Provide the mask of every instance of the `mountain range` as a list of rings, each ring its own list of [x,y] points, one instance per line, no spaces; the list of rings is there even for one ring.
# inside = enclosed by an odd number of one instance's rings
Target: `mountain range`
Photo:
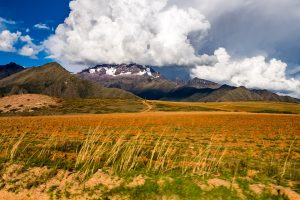
[[[0,95],[5,96],[13,94],[32,93],[67,98],[102,98],[123,99],[142,98],[152,100],[184,101],[197,102],[213,102],[236,101],[266,101],[289,102],[298,103],[300,100],[286,96],[281,96],[266,90],[258,90],[248,89],[244,87],[235,87],[216,83],[206,80],[195,78],[191,80],[171,80],[166,78],[150,66],[134,64],[124,64],[116,65],[104,64],[86,69],[77,74],[72,74],[57,63],[50,63],[39,67],[25,68],[14,63],[11,63],[6,65],[0,66]]]
[[[253,90],[242,87],[235,87],[226,85],[222,85],[210,81],[197,78],[188,81],[180,80],[169,80],[159,73],[153,70],[150,66],[146,66],[135,64],[126,65],[125,63],[120,65],[98,65],[94,67],[86,69],[76,75],[82,79],[94,81],[106,87],[113,88],[117,88],[132,92],[134,94],[145,99],[154,100],[184,101],[199,102],[213,102],[236,101],[268,101],[291,102],[299,102],[299,100],[288,96],[281,96],[266,90]]]

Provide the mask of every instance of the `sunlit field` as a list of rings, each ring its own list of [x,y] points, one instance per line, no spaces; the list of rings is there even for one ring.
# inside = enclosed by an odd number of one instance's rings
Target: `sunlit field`
[[[295,103],[273,102],[262,102],[258,101],[246,102],[208,102],[204,103],[194,102],[193,103],[189,102],[177,102],[155,101],[149,101],[147,102],[153,106],[153,110],[166,111],[213,111],[236,112],[240,112],[261,113],[284,114],[300,114],[300,105]]]
[[[41,181],[34,179],[25,180],[16,178],[25,184],[6,183],[5,179],[0,180],[3,188],[9,187],[19,192],[30,189],[40,194],[40,187],[44,187],[48,194],[54,196],[74,198],[78,195],[70,185],[73,181],[78,190],[82,187],[79,183],[92,181],[95,176],[103,176],[111,180],[110,184],[99,181],[81,192],[92,198],[96,197],[107,198],[124,196],[129,198],[168,199],[176,198],[197,199],[204,195],[203,199],[212,199],[216,196],[228,196],[228,199],[258,199],[281,198],[291,194],[276,185],[286,186],[295,190],[299,190],[300,168],[300,115],[280,114],[264,114],[229,112],[142,112],[144,113],[89,115],[42,116],[34,117],[0,117],[1,160],[2,172],[5,176],[14,166],[17,174],[21,177],[35,169],[45,169],[37,176],[44,177]],[[64,184],[58,181],[59,172],[66,174],[71,172],[73,179],[67,179]],[[56,180],[54,186],[50,184],[52,180]],[[155,109],[153,103],[150,109]]]

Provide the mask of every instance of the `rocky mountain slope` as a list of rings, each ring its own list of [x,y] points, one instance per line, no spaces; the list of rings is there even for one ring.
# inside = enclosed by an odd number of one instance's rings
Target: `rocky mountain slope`
[[[112,98],[116,99],[119,98],[124,99],[137,98],[136,96],[128,92],[118,89],[112,89],[106,88],[102,86],[91,81],[81,79],[71,74],[60,65],[57,63],[50,63],[43,66],[31,68],[26,69],[14,74],[0,80],[0,95],[3,96],[15,94],[31,93],[38,94],[43,94],[51,96],[61,97],[68,98]]]
[[[117,88],[132,92],[136,95],[146,99],[158,99],[162,98],[169,93],[179,86],[180,84],[166,79],[157,72],[152,69],[151,67],[134,64],[122,64],[120,65],[99,65],[95,67],[84,70],[77,75],[81,78],[94,81],[106,87],[113,88]]]
[[[0,65],[0,79],[2,79],[11,75],[19,72],[25,69],[25,68],[12,62],[6,65]]]

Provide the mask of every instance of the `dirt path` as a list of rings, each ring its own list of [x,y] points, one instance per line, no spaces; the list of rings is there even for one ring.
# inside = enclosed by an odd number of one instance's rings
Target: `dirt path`
[[[142,112],[142,113],[149,112],[153,109],[153,106],[150,104],[149,104],[147,100],[142,101],[143,103],[146,107]]]

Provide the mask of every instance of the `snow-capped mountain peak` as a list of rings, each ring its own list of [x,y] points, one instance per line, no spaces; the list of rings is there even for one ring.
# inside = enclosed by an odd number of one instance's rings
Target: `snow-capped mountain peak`
[[[134,64],[123,64],[119,65],[113,64],[102,64],[82,71],[81,73],[85,73],[94,74],[102,76],[111,76],[115,77],[122,76],[146,76],[154,78],[159,78],[160,74],[159,73],[154,71],[151,67],[142,65]]]

